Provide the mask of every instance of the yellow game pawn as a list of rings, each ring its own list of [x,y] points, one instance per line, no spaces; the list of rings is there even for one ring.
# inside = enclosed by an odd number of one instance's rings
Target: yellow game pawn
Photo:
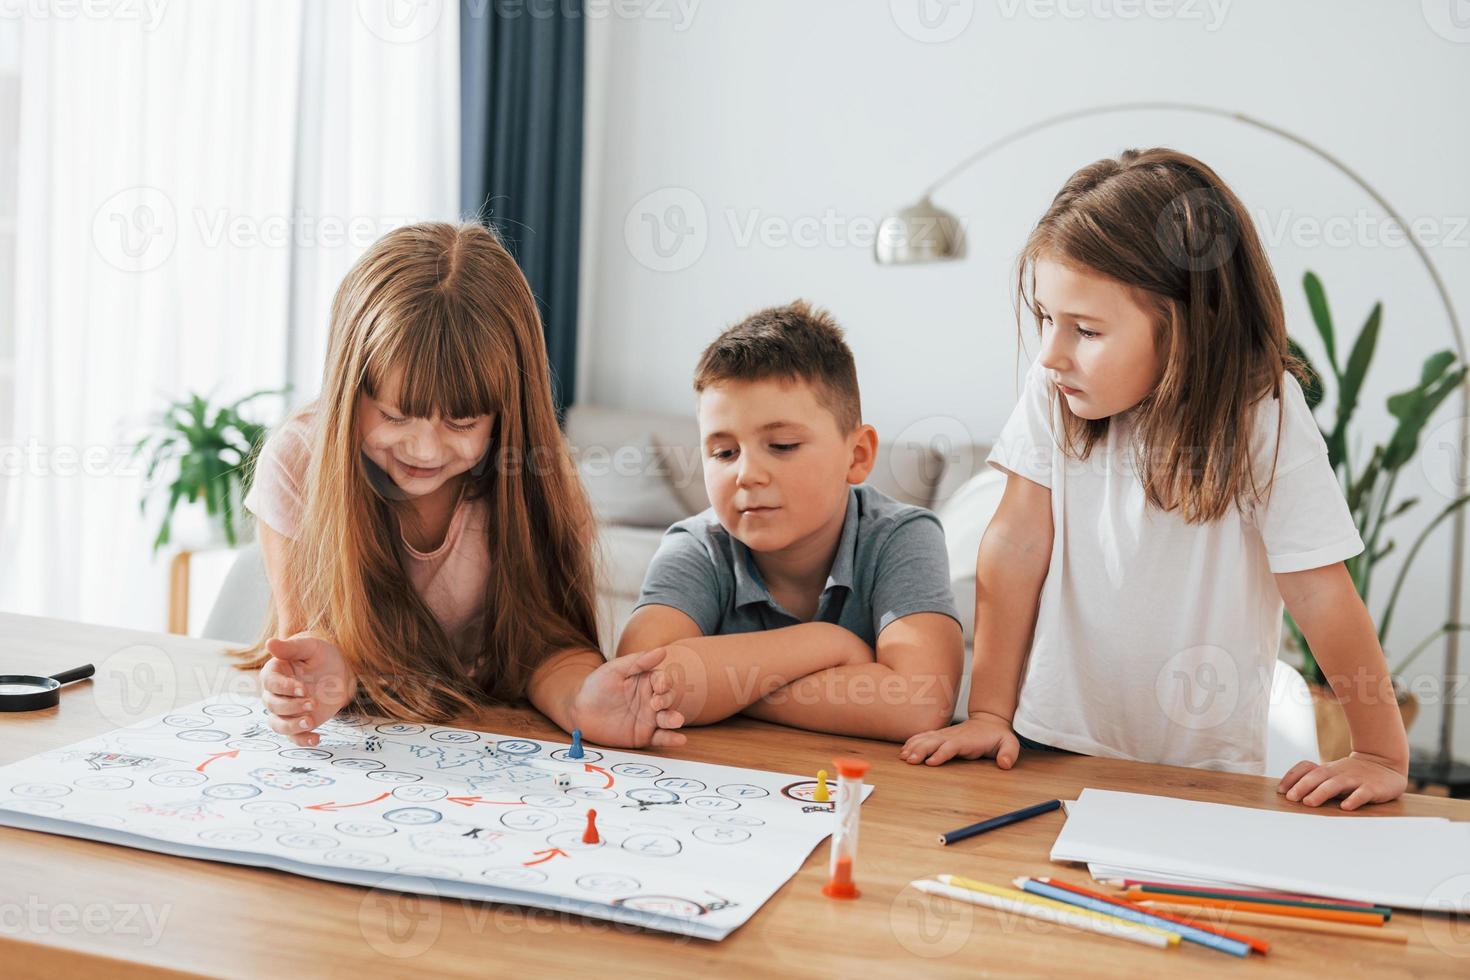
[[[830,797],[827,782],[828,772],[824,769],[818,771],[817,778],[817,784],[812,798],[814,802],[830,802]]]

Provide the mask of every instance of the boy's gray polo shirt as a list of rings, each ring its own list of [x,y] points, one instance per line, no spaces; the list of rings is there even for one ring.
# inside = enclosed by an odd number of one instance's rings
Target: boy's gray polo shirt
[[[869,486],[849,487],[847,510],[838,546],[814,620],[840,624],[872,646],[883,629],[899,618],[920,612],[937,612],[959,620],[950,583],[944,536],[938,517],[926,509],[900,503]],[[638,605],[667,605],[687,614],[707,636],[777,629],[802,622],[775,601],[762,580],[750,550],[722,527],[712,508],[675,524],[667,531],[645,577]]]

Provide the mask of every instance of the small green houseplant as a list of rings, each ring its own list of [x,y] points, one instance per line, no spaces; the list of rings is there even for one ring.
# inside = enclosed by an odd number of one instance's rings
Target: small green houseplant
[[[236,507],[249,491],[255,459],[268,431],[266,426],[243,417],[241,409],[256,398],[288,392],[286,388],[257,391],[214,409],[206,397],[192,392],[187,398],[171,402],[156,419],[151,430],[136,442],[130,458],[147,457],[143,491],[139,506],[140,514],[163,486],[168,494],[160,526],[153,543],[154,553],[170,542],[174,514],[179,504],[203,501],[208,519],[217,522],[231,548],[238,543]]]
[[[1387,398],[1387,410],[1397,421],[1391,437],[1364,455],[1350,442],[1349,431],[1378,339],[1382,316],[1382,303],[1376,303],[1353,343],[1344,365],[1339,363],[1336,333],[1321,282],[1310,270],[1302,280],[1313,320],[1323,345],[1336,394],[1335,413],[1330,425],[1321,427],[1332,467],[1338,477],[1366,550],[1345,562],[1360,596],[1368,603],[1379,566],[1396,548],[1390,525],[1420,505],[1419,497],[1398,498],[1395,492],[1403,468],[1417,456],[1422,431],[1437,409],[1465,380],[1466,370],[1447,349],[1427,357],[1416,384]],[[1413,539],[1393,580],[1377,622],[1380,646],[1385,643],[1407,576],[1425,542],[1439,526],[1470,501],[1470,493],[1448,501]],[[1310,683],[1322,687],[1326,680],[1301,631],[1287,613],[1286,622],[1292,646],[1301,653],[1301,671]],[[1436,639],[1453,630],[1466,629],[1464,624],[1444,623],[1415,644],[1390,669],[1395,678]],[[1303,388],[1308,404],[1315,414],[1324,397],[1324,378],[1293,339],[1292,352],[1306,363],[1312,380]]]

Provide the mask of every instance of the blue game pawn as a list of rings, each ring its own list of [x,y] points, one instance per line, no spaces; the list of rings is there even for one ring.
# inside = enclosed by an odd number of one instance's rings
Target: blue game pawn
[[[584,757],[584,751],[582,745],[582,734],[579,728],[572,732],[572,742],[566,757],[573,759],[580,759]]]

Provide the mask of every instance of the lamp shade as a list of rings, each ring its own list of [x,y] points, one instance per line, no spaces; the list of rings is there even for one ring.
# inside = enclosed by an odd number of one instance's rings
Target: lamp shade
[[[915,264],[961,258],[965,255],[965,239],[960,221],[952,214],[938,207],[926,196],[921,201],[883,219],[879,226],[875,242],[875,257],[878,264],[889,265]]]

